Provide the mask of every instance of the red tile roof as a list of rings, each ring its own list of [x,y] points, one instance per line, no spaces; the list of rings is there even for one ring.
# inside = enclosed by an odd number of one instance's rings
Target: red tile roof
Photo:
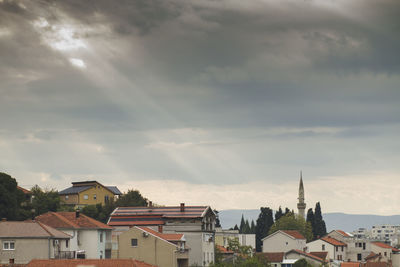
[[[80,213],[78,218],[76,218],[76,212],[48,212],[36,217],[35,219],[54,228],[71,229],[71,228],[76,229],[113,229],[113,228],[81,213]]]
[[[329,236],[327,236],[320,239],[334,246],[346,246],[348,245],[344,243]]]
[[[382,257],[380,255],[373,252],[372,252],[364,259],[367,261],[374,259],[378,257]]]
[[[216,247],[221,253],[226,254],[234,254],[234,252],[229,250],[226,248],[222,246],[218,245],[216,245]]]
[[[262,256],[268,260],[268,262],[282,262],[284,257],[284,252],[263,252],[261,253],[257,253],[256,255]]]
[[[47,260],[42,260],[34,259],[29,262],[25,267],[55,267],[53,266],[62,267],[72,267],[85,266],[108,267],[156,267],[156,266],[142,262],[137,260],[129,259],[71,259],[63,260],[59,259]]]
[[[25,194],[32,194],[32,192],[26,189],[19,186],[17,186],[17,189],[21,191]]]
[[[341,230],[336,230],[336,231],[345,237],[352,237],[350,235],[345,232]]]
[[[342,262],[340,266],[341,267],[360,267],[360,264],[362,263],[358,262]]]
[[[310,253],[305,252],[301,250],[300,250],[295,249],[291,250],[285,253],[287,254],[293,252],[297,253],[304,256],[309,257],[313,259],[321,262],[325,262],[325,260],[314,255]]]
[[[376,262],[368,261],[370,262],[363,263],[362,266],[365,267],[387,267],[392,266],[387,262]]]
[[[295,230],[280,230],[283,232],[287,234],[296,239],[306,239],[301,233]]]
[[[184,235],[182,234],[175,234],[161,233],[147,227],[136,227],[144,231],[145,231],[158,237],[165,240],[173,242],[180,241],[181,241]]]
[[[320,258],[326,260],[328,253],[327,251],[323,251],[319,252],[311,252],[309,253]]]
[[[400,250],[389,245],[381,242],[373,242],[371,243],[379,247],[383,248],[392,249],[393,252],[399,252]]]

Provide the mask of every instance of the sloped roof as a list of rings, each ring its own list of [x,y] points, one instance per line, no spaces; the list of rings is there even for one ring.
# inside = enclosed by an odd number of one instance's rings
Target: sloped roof
[[[341,263],[340,267],[360,267],[360,264],[362,263],[358,262],[341,262]]]
[[[77,194],[81,192],[85,191],[93,187],[93,185],[88,185],[90,186],[73,186],[63,190],[59,192],[59,196],[60,195]]]
[[[311,252],[309,253],[320,258],[326,260],[328,253],[327,251],[322,251],[318,252]]]
[[[48,212],[36,217],[35,219],[54,228],[67,229],[114,229],[107,225],[85,215],[80,213],[78,218],[76,218],[76,212]]]
[[[365,259],[366,261],[374,259],[378,257],[380,257],[380,255],[373,252],[371,252]]]
[[[29,262],[25,267],[55,267],[53,266],[62,267],[72,267],[85,266],[108,267],[156,267],[156,266],[132,259],[72,259],[60,260],[62,259],[44,260],[34,259]]]
[[[267,259],[269,263],[270,262],[282,262],[284,257],[284,252],[259,252],[261,253],[256,253],[256,255],[261,256]]]
[[[306,239],[301,233],[295,230],[280,230],[283,232],[287,234],[296,239]]]
[[[52,238],[69,239],[70,236],[49,226],[39,222],[35,221],[7,221],[3,222],[0,222],[0,237],[19,238]]]
[[[399,252],[400,250],[389,245],[385,243],[379,242],[373,242],[371,243],[379,247],[388,249],[392,249],[393,252]]]
[[[115,186],[106,186],[106,188],[113,192],[115,195],[122,195],[122,192]]]
[[[348,245],[340,241],[329,236],[326,236],[320,239],[334,246],[346,246]]]
[[[293,253],[293,252],[315,260],[322,262],[322,263],[326,261],[325,260],[314,255],[303,251],[301,250],[294,249],[292,250],[291,250],[287,252],[286,253],[286,254]]]
[[[161,233],[147,227],[136,227],[144,231],[145,231],[158,237],[167,241],[174,242],[179,241],[183,241],[184,234],[177,234]]]
[[[344,231],[340,230],[334,230],[337,232],[341,234],[342,236],[347,237],[351,237],[351,235],[350,235]]]
[[[234,254],[234,251],[231,251],[224,247],[219,245],[216,245],[216,247],[221,253],[226,254]]]
[[[32,194],[32,192],[26,189],[19,186],[17,186],[17,189],[21,191],[25,194]]]
[[[209,206],[185,206],[182,212],[180,206],[169,206],[167,207],[118,207],[112,212],[111,216],[123,216],[142,215],[146,216],[151,215],[160,215],[166,218],[200,218],[204,216]]]

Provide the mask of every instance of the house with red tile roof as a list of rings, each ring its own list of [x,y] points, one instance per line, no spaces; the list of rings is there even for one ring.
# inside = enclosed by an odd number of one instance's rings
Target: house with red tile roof
[[[286,260],[291,259],[295,259],[299,260],[300,259],[304,259],[313,266],[318,267],[327,263],[328,262],[323,259],[310,253],[308,253],[302,250],[294,249],[285,253],[285,258]]]
[[[281,267],[281,265],[283,261],[285,253],[283,252],[263,252],[259,253],[256,253],[256,255],[260,257],[264,257],[271,265],[273,267]]]
[[[71,237],[70,236],[47,225],[36,221],[0,221],[0,264],[25,264],[34,258],[45,259],[63,257],[67,257],[71,254],[67,245]]]
[[[215,224],[215,220],[216,216],[210,206],[186,206],[183,202],[178,206],[172,206],[156,207],[152,206],[144,207],[117,207],[111,214],[107,225],[115,228],[112,239],[116,243],[117,236],[135,226],[143,226],[158,231],[161,226],[163,233],[176,233],[184,234],[186,239],[186,245],[190,247],[189,254],[189,266],[198,265],[207,266],[214,262],[215,242],[214,244]]]
[[[188,248],[186,246],[186,240],[184,234],[165,233],[157,231],[147,227],[141,227],[135,226],[117,236],[117,248],[112,251],[112,257],[121,259],[126,258],[130,258],[149,263],[161,267],[187,267],[189,262]],[[158,228],[162,231],[162,227]]]
[[[328,252],[327,257],[327,259],[331,260],[344,261],[347,259],[347,244],[329,236],[326,236],[322,238],[308,243],[307,242],[307,247],[308,251],[317,251]]]
[[[262,239],[263,245],[262,252],[286,252],[295,249],[304,250],[306,246],[306,238],[302,234],[295,230],[278,230],[272,234]]]
[[[385,243],[381,242],[371,242],[371,251],[376,254],[380,256],[381,261],[383,261],[388,262],[392,260],[392,254],[395,253],[399,253],[400,251],[400,250],[389,245]]]
[[[90,267],[145,267],[156,267],[156,266],[143,262],[132,259],[90,259],[56,260],[44,260],[34,259],[27,264],[26,267],[81,267],[85,266]]]
[[[87,258],[96,259],[111,258],[111,236],[113,228],[81,213],[77,210],[76,212],[48,212],[34,218],[38,221],[48,225],[65,233],[71,236],[71,239],[68,245],[70,250],[75,252],[75,257],[80,258]]]

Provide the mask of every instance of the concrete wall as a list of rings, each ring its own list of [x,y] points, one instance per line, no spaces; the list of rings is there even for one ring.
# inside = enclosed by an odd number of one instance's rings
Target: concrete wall
[[[79,204],[78,203],[79,199],[78,194],[74,194],[70,195],[62,195],[60,196],[60,200],[66,204],[73,205]]]
[[[114,194],[110,191],[104,187],[99,185],[96,185],[96,186],[84,191],[79,193],[79,205],[93,205],[101,203],[103,206],[105,203],[104,197],[108,195],[109,200],[114,199]],[[87,194],[88,198],[89,199],[84,199],[85,194],[86,196]],[[96,194],[96,200],[94,197]]]
[[[326,251],[328,252],[327,259],[334,260],[336,260],[335,255],[335,250],[334,246],[320,239],[307,243],[307,251],[309,252],[313,252]],[[324,246],[324,250],[323,248]]]
[[[103,245],[99,244],[99,234],[97,229],[95,230],[79,230],[79,239],[80,241],[79,250],[85,250],[86,258],[89,259],[99,259],[101,254],[100,255],[100,251],[102,251],[103,251],[103,259],[105,254],[105,250],[104,239],[103,241]],[[104,248],[101,250],[100,248],[101,245]]]
[[[400,267],[400,254],[392,254],[392,266],[395,267]]]
[[[388,248],[383,248],[378,246],[373,243],[371,243],[371,249],[374,253],[379,254],[382,256],[381,262],[382,261],[386,261],[387,263],[390,259],[391,261],[392,249]]]
[[[294,239],[281,232],[277,232],[273,234],[264,239],[263,242],[262,252],[285,252],[289,251],[293,249],[303,250],[306,246],[306,240],[304,239],[305,240]]]
[[[143,236],[143,231],[134,227],[129,230],[122,233],[117,237],[118,241],[118,252],[112,254],[114,255],[116,254],[118,258],[130,258],[139,260],[151,264],[161,267],[178,267],[177,260],[178,248],[173,244],[150,234],[147,237]],[[131,244],[131,239],[137,239],[137,246],[133,247]]]

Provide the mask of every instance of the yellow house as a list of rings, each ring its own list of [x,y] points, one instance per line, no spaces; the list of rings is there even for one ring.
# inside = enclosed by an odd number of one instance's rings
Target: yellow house
[[[112,199],[116,198],[122,194],[119,189],[115,186],[104,186],[96,181],[84,181],[82,182],[73,182],[71,187],[68,188],[59,192],[60,198],[61,201],[68,205],[73,205],[76,207],[81,207],[89,205],[101,204],[103,205]]]
[[[162,233],[162,226],[159,227],[159,231],[156,231],[150,228],[135,226],[117,236],[117,244],[113,246],[112,258],[117,258],[124,259],[128,258],[137,260],[161,267],[188,267],[188,250],[185,244],[185,238],[183,234],[172,234],[170,233],[166,234]]]

